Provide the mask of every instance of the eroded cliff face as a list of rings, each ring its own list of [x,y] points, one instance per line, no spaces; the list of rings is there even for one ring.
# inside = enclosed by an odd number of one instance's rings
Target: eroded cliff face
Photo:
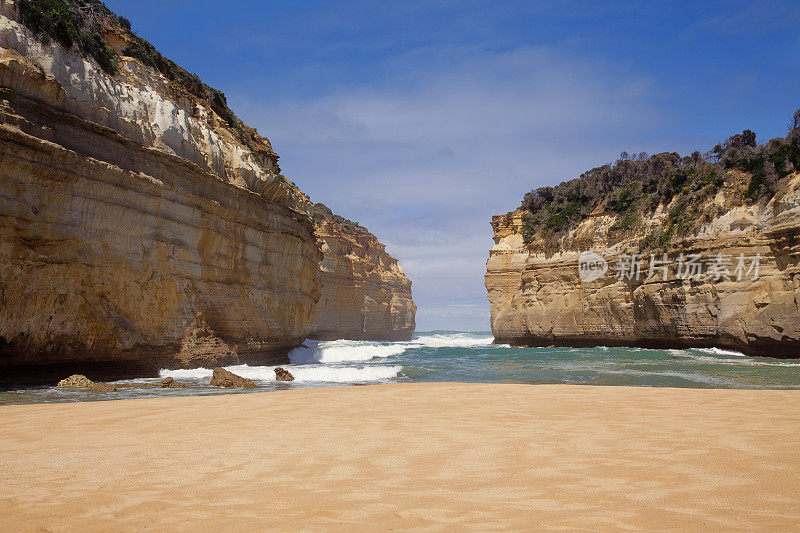
[[[412,300],[411,289],[412,282],[408,279],[395,258],[388,254],[375,236],[365,229],[339,217],[317,211],[315,215],[316,233],[321,242],[324,256],[321,265],[321,293],[319,305],[310,336],[317,339],[392,340],[409,340],[414,332],[416,306]]]
[[[205,103],[137,60],[121,56],[118,75],[110,75],[72,49],[43,43],[17,21],[15,5],[6,0],[0,8],[0,373],[5,379],[29,370],[42,376],[41,369],[77,365],[84,371],[95,361],[101,374],[124,374],[166,366],[199,366],[229,362],[282,360],[287,349],[299,344],[309,333],[319,294],[318,270],[321,257],[304,196],[278,175],[277,157],[266,139],[233,127]]]
[[[554,243],[537,233],[526,247],[523,238],[523,210],[492,218],[495,242],[487,262],[486,285],[491,306],[491,327],[498,342],[526,345],[623,345],[669,347],[727,347],[754,355],[798,357],[800,352],[800,176],[793,174],[781,181],[781,193],[766,202],[750,205],[742,204],[740,184],[749,182],[749,176],[729,176],[727,183],[705,207],[707,213],[718,213],[696,233],[647,250],[640,247],[643,234],[662,224],[670,206],[661,205],[642,226],[621,236],[611,230],[619,216],[599,210]],[[607,273],[592,281],[584,282],[579,275],[579,255],[587,251],[595,252],[607,262]],[[704,267],[700,278],[678,275],[680,253],[687,259],[693,254],[701,256]],[[618,276],[634,254],[641,254],[641,278]],[[667,253],[667,280],[657,267],[650,278],[651,255],[658,261],[663,261]],[[746,271],[737,272],[739,257],[744,256]],[[750,270],[754,257],[760,257],[758,272]],[[719,260],[724,268],[708,269]]]

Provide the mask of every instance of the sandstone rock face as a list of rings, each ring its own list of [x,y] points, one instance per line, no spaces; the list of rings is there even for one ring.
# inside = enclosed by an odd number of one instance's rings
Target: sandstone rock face
[[[213,369],[212,379],[209,386],[226,387],[257,388],[257,385],[251,380],[237,375],[223,368],[218,367]]]
[[[162,367],[195,367],[239,361],[284,362],[286,350],[299,345],[309,332],[319,294],[318,272],[321,255],[304,203],[308,201],[278,175],[277,158],[267,140],[254,135],[254,143],[244,143],[241,136],[205,104],[136,59],[121,57],[117,76],[106,75],[93,61],[53,43],[44,44],[16,21],[13,1],[0,5],[0,374],[4,377],[48,365],[94,365],[123,374]]]
[[[596,212],[554,245],[544,242],[539,235],[528,247],[523,244],[521,211],[493,217],[494,243],[487,264],[486,285],[491,306],[491,327],[497,342],[525,345],[630,345],[664,347],[726,347],[755,355],[800,357],[800,175],[786,177],[785,194],[775,196],[766,204],[748,206],[732,201],[733,192],[723,189],[713,201],[723,214],[712,219],[695,235],[670,242],[662,249],[639,251],[640,233],[613,239],[609,230],[616,217]],[[728,276],[703,275],[700,280],[676,277],[675,260],[680,255],[701,254],[705,266],[717,262],[716,253],[731,261]],[[591,250],[608,262],[608,273],[593,281],[583,283],[579,276],[579,255]],[[640,280],[617,278],[619,261],[635,253],[643,253]],[[749,271],[740,278],[735,272],[740,254],[747,258],[746,267],[751,267],[750,257],[761,256],[757,280]],[[652,253],[658,261],[666,253],[672,265],[665,280],[660,269],[649,280]],[[661,223],[667,206],[661,206],[647,223],[651,228]]]
[[[411,283],[395,258],[388,254],[376,237],[365,229],[341,218],[317,210],[315,217],[316,235],[321,240],[324,257],[321,264],[321,293],[318,311],[312,326],[311,337],[319,339],[388,340],[409,340],[414,332],[416,306],[411,297]]]

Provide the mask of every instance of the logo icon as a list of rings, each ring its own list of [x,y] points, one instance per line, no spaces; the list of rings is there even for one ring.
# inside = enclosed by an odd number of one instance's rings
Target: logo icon
[[[605,275],[608,269],[608,264],[602,256],[594,252],[589,251],[585,251],[580,254],[578,261],[579,276],[582,282],[591,282],[599,279]]]

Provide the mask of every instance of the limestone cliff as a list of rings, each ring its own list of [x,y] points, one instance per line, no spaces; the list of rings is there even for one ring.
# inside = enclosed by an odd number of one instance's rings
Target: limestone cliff
[[[126,54],[134,37],[103,10],[94,26],[117,54],[113,67],[103,68],[77,45],[69,47],[33,34],[20,20],[15,2],[3,0],[0,6],[0,374],[4,377],[75,365],[91,374],[89,363],[97,363],[98,374],[123,374],[166,366],[207,366],[224,362],[282,360],[287,349],[299,344],[309,333],[319,294],[318,270],[321,257],[304,196],[278,174],[277,157],[267,141],[242,124],[228,110],[220,93],[214,92],[181,69],[174,79]],[[89,2],[88,9],[105,9],[102,4]],[[190,91],[183,79],[196,84]]]
[[[315,209],[315,221],[316,233],[321,242],[324,255],[321,265],[321,294],[318,311],[312,326],[311,337],[319,339],[402,340],[410,339],[414,331],[416,306],[412,300],[411,283],[394,257],[387,253],[384,246],[366,229],[332,213],[324,205],[316,204]]]
[[[668,192],[647,194],[642,185],[663,169],[649,160],[629,166],[625,160],[602,171],[610,187],[596,194],[592,189],[592,174],[556,188],[542,189],[528,197],[520,210],[491,218],[495,242],[487,262],[486,286],[491,307],[491,327],[497,342],[525,345],[621,345],[667,347],[725,347],[756,355],[800,357],[800,175],[790,171],[779,154],[787,152],[785,141],[775,139],[775,158],[767,148],[749,144],[705,160],[694,154],[694,162],[679,159],[653,191],[665,183],[672,184]],[[750,173],[738,170],[732,158],[742,156]],[[620,178],[619,169],[633,168],[630,177]],[[688,259],[695,257],[697,270],[688,271]],[[618,194],[627,182],[634,193]],[[763,188],[771,174],[774,182],[770,190]],[[579,261],[583,264],[585,276],[579,276]]]

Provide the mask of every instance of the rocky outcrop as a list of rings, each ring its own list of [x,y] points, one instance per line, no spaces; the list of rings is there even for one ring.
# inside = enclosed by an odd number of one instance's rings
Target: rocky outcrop
[[[164,388],[184,388],[187,386],[184,384],[176,381],[171,377],[166,377],[158,383],[159,387]]]
[[[491,306],[491,326],[497,342],[525,345],[624,345],[666,347],[725,347],[756,355],[800,357],[800,176],[792,174],[780,181],[778,195],[750,205],[740,200],[750,178],[728,172],[723,188],[699,209],[708,220],[688,235],[642,249],[642,237],[654,229],[663,227],[672,204],[661,205],[635,229],[625,232],[614,231],[620,216],[600,208],[555,242],[539,232],[533,235],[527,246],[523,240],[524,210],[493,217],[494,243],[487,264],[486,285]],[[692,256],[699,257],[702,268],[699,276],[687,276],[687,261]],[[640,261],[640,278],[631,275],[630,265]],[[579,275],[579,261],[583,265],[585,281]],[[759,258],[757,272],[752,268],[755,258]]]
[[[62,388],[89,388],[95,383],[84,375],[76,374],[63,379],[58,382],[57,387]]]
[[[62,388],[74,388],[87,389],[96,392],[113,392],[117,390],[113,385],[102,382],[94,382],[83,375],[75,374],[63,379],[58,382],[57,387]]]
[[[321,265],[321,291],[318,311],[314,320],[310,336],[317,339],[390,340],[409,340],[414,332],[416,306],[412,300],[411,289],[412,282],[408,279],[396,259],[387,253],[383,244],[372,234],[364,228],[348,220],[333,214],[324,205],[316,204],[314,214],[316,235],[320,239],[324,256]]]
[[[120,55],[116,75],[109,74],[75,49],[41,41],[18,22],[14,2],[5,0],[0,8],[0,375],[4,381],[26,374],[41,378],[73,366],[97,374],[131,375],[164,367],[208,366],[238,362],[283,362],[287,350],[300,344],[309,332],[319,294],[319,250],[304,196],[278,174],[277,157],[268,142],[221,110],[139,60]],[[125,49],[124,34],[116,26],[105,33],[117,52]]]
[[[293,381],[294,379],[293,375],[289,371],[285,369],[280,367],[275,367],[274,371],[276,375],[276,381]]]
[[[89,389],[95,392],[114,392],[117,390],[116,387],[108,383],[101,382],[97,382],[92,385]]]
[[[213,369],[212,379],[209,386],[224,387],[255,388],[259,387],[251,380],[237,375],[223,368],[218,367]]]

